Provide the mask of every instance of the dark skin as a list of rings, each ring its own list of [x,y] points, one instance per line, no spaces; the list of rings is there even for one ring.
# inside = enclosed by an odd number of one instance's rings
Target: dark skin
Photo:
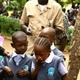
[[[55,31],[53,28],[49,27],[46,28],[44,28],[39,35],[40,37],[44,37],[48,39],[49,39],[49,40],[52,44],[55,40],[56,37],[55,34],[56,36]]]
[[[48,2],[48,0],[43,0],[45,1],[41,0],[38,0],[38,3],[41,5],[46,5]]]
[[[12,47],[15,48],[15,52],[18,54],[24,54],[26,52],[28,43],[27,38],[28,37],[21,35],[23,36],[18,36],[14,38],[15,37],[12,38],[13,42],[12,44],[11,42]],[[29,76],[29,72],[22,69],[23,70],[18,71],[16,75],[19,77],[22,77]],[[12,72],[11,68],[7,66],[8,67],[5,66],[3,70],[6,74],[7,75],[13,74],[12,73]]]
[[[12,70],[10,70],[12,69],[7,66],[6,65],[3,69],[3,74],[6,76],[12,76],[13,74]]]
[[[39,35],[41,37],[43,37],[48,38],[51,43],[54,42],[55,44],[55,40],[59,40],[58,45],[59,47],[59,51],[60,49],[63,53],[65,47],[67,43],[67,41],[66,36],[60,39],[58,39],[58,37],[57,36],[62,33],[62,31],[54,29],[50,27],[46,27],[48,28],[44,28]]]
[[[37,75],[44,61],[46,60],[50,53],[50,49],[48,49],[46,48],[46,49],[43,47],[42,46],[34,45],[34,52],[35,52],[35,56],[36,56],[36,67],[35,70],[32,72],[31,77],[32,77],[32,80],[36,80],[37,77]],[[44,54],[44,53],[46,53]],[[46,55],[45,55],[46,54]]]
[[[9,57],[9,52],[4,49],[4,48],[0,46],[0,54],[1,56],[5,56]]]
[[[31,75],[32,79],[33,80],[37,80],[37,76],[39,72],[44,61],[49,57],[50,53],[50,47],[48,50],[48,48],[37,45],[34,45],[34,50],[36,58],[36,65],[35,69],[32,73]],[[69,80],[67,79],[67,75],[66,73],[63,77],[62,75],[63,79],[64,80]],[[46,54],[46,55],[45,56],[45,54]]]

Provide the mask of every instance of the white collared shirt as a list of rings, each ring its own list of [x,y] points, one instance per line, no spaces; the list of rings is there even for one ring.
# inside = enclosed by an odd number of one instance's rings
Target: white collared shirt
[[[42,11],[40,12],[44,12],[46,10],[47,6],[48,5],[40,5],[39,3],[39,9]]]
[[[61,75],[65,75],[67,72],[68,74],[68,72],[63,62],[60,62],[58,69],[58,71],[59,71]],[[55,56],[57,55],[54,55],[52,51],[51,52],[49,56],[45,61],[47,63],[51,63],[54,57]]]
[[[12,58],[14,58],[14,60],[17,66],[18,66],[20,62],[22,59],[23,58],[25,57],[25,54],[18,54],[15,52],[12,53]]]
[[[51,51],[52,50],[56,48],[54,44],[55,43],[52,43],[51,47]]]
[[[52,51],[49,56],[45,61],[47,63],[51,63],[53,59],[54,55]]]
[[[17,54],[17,53],[13,51],[12,56],[12,58],[18,55],[22,57],[23,59],[25,57],[25,53],[23,54]]]

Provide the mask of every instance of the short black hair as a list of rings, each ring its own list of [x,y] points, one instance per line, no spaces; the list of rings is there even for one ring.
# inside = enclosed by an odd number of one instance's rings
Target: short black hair
[[[27,36],[26,33],[25,33],[22,31],[16,31],[18,32],[14,32],[12,35],[12,41],[15,42],[15,40],[22,37],[22,38],[26,37],[27,40]]]

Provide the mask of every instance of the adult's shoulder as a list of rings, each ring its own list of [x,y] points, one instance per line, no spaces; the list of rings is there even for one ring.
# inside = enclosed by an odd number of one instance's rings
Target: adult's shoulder
[[[51,0],[53,7],[58,8],[56,9],[61,9],[61,5],[54,0]]]
[[[60,57],[56,55],[54,55],[53,60],[54,61],[59,62],[63,62],[64,60]]]
[[[26,2],[25,5],[26,6],[32,5],[36,4],[37,0],[30,0]]]

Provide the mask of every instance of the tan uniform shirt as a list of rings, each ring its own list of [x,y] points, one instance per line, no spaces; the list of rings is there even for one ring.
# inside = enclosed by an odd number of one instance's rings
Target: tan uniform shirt
[[[29,1],[25,4],[23,12],[21,18],[21,20],[23,23],[27,23],[29,19],[29,23],[28,27],[30,27],[32,31],[33,38],[32,42],[33,40],[34,41],[34,38],[39,35],[39,34],[43,27],[50,27],[48,26],[52,27],[55,26],[62,30],[64,30],[63,21],[63,16],[64,16],[62,12],[61,6],[56,2],[52,0],[49,0],[48,4],[47,4],[45,9],[42,11],[41,10],[39,5],[37,1],[38,0],[31,0]],[[30,40],[28,41],[30,42]],[[31,43],[32,44],[34,42]],[[32,40],[32,37],[31,38]],[[29,45],[30,47],[30,44]]]

